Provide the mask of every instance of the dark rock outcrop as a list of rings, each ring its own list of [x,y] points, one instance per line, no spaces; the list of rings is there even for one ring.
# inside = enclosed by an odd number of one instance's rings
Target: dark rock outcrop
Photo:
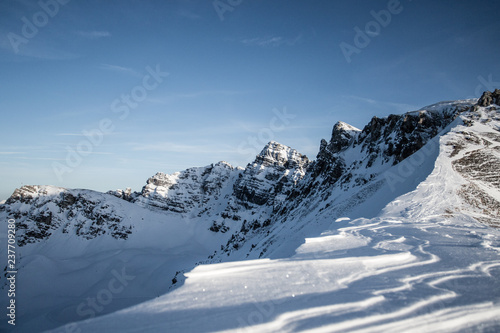
[[[202,209],[211,200],[218,200],[223,190],[230,183],[235,174],[240,172],[240,169],[236,168],[225,162],[220,162],[204,167],[192,168],[170,175],[160,172],[148,179],[139,196],[135,197],[132,201],[146,207],[153,207],[178,213],[184,213],[191,212],[196,209]]]
[[[23,186],[15,191],[2,207],[8,217],[16,220],[17,231],[16,235],[18,245],[22,246],[49,238],[53,233],[59,230],[63,233],[71,232],[85,239],[91,239],[100,235],[109,234],[112,238],[126,239],[131,232],[131,226],[123,223],[123,212],[117,212],[108,202],[109,196],[96,192],[84,190],[70,190],[49,186]]]
[[[169,175],[161,172],[148,179],[141,192],[116,190],[108,193],[116,197],[144,207],[189,216],[210,217],[212,223],[206,228],[219,233],[258,232],[280,220],[310,197],[317,203],[327,199],[335,188],[346,190],[368,184],[381,173],[415,153],[450,124],[462,112],[473,109],[474,101],[444,102],[401,115],[392,115],[383,118],[375,117],[361,130],[342,122],[335,123],[329,142],[323,139],[315,161],[311,161],[304,155],[291,148],[275,142],[269,142],[255,159],[244,168],[235,168],[223,161],[204,167],[191,168]],[[19,220],[19,229],[25,231],[21,233],[21,243],[28,243],[49,237],[53,231],[62,228],[63,232],[74,232],[79,236],[90,239],[100,235],[109,234],[116,238],[126,238],[131,231],[129,226],[123,224],[123,217],[107,204],[106,194],[91,195],[83,190],[69,190],[36,186],[26,186],[15,191],[0,209]],[[497,88],[493,93],[486,91],[478,101],[477,107],[499,103],[500,92]],[[240,242],[245,237],[236,235],[234,239]],[[49,209],[50,205],[58,209]]]
[[[486,107],[491,105],[493,104],[500,105],[500,89],[495,89],[494,92],[486,91],[485,91],[479,99],[477,104],[482,107]]]
[[[352,126],[342,122],[337,122],[333,128],[331,138],[329,142],[323,139],[321,140],[319,153],[318,154],[312,170],[313,176],[316,177],[323,174],[325,178],[325,183],[333,184],[341,177],[346,167],[344,158],[339,155],[340,152],[348,148],[355,140],[361,131],[358,129]]]
[[[233,190],[234,196],[243,203],[247,203],[259,205],[274,205],[276,197],[280,194],[288,195],[290,191],[303,177],[310,163],[309,159],[295,150],[275,142],[269,142],[257,157],[254,162],[249,164],[234,183]]]

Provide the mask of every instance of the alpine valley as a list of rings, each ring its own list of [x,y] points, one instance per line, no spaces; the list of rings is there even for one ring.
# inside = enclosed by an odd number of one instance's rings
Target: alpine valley
[[[171,174],[158,173],[147,180],[140,193],[128,189],[102,193],[90,190],[35,185],[18,188],[0,207],[0,258],[7,258],[8,220],[16,220],[16,326],[9,325],[5,319],[0,322],[0,330],[16,332],[423,332],[500,332],[500,119],[500,89],[476,99],[442,102],[405,114],[373,119],[361,130],[342,122],[335,123],[330,140],[322,140],[315,160],[277,142],[269,142],[245,169],[220,162]],[[9,268],[5,262],[0,280],[1,307],[8,307]]]

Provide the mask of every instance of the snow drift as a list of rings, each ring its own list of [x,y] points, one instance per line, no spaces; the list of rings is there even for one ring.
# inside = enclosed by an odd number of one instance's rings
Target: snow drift
[[[251,164],[239,169],[222,162],[169,175],[159,173],[149,179],[140,193],[120,190],[106,193],[30,185],[17,190],[0,208],[1,221],[16,218],[18,243],[19,324],[14,331],[93,332],[213,332],[217,331],[288,332],[494,331],[500,329],[500,232],[493,227],[500,225],[500,180],[497,169],[500,164],[500,91],[487,92],[478,100],[443,102],[413,112],[381,118],[375,117],[361,130],[341,122],[334,125],[330,141],[322,140],[316,160],[311,160],[295,150],[275,142],[269,143]],[[0,237],[7,238],[3,227]],[[5,277],[0,282],[5,289]]]

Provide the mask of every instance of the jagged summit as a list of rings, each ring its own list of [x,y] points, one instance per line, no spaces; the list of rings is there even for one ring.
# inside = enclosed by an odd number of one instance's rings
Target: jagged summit
[[[493,104],[500,105],[500,89],[495,89],[494,92],[486,91],[485,91],[479,99],[477,104],[479,105],[477,106],[485,107],[489,106]]]
[[[0,211],[4,210],[10,215],[17,220],[17,241],[19,246],[42,241],[54,235],[67,233],[77,237],[89,240],[101,236],[105,235],[118,239],[126,239],[131,232],[132,226],[126,222],[125,213],[122,208],[122,201],[99,192],[81,189],[68,189],[47,185],[26,185],[14,191],[4,206],[0,207]]]
[[[343,149],[347,147],[361,131],[353,126],[339,120],[334,126],[332,132],[331,138],[329,142],[324,139],[321,140],[320,145],[320,150],[317,158],[321,158],[326,153],[330,154],[334,154],[339,152]]]
[[[276,142],[270,141],[252,163],[248,164],[244,171],[240,174],[233,187],[235,196],[244,204],[248,203],[260,205],[268,205],[273,206],[277,204],[276,200],[282,200],[283,196],[287,195],[297,182],[303,178],[311,161],[306,156],[301,154],[294,149]]]
[[[263,163],[265,165],[277,165],[281,166],[290,165],[294,165],[307,162],[309,161],[307,156],[301,154],[296,150],[287,146],[274,141],[270,141],[263,149],[256,158],[255,162],[259,163]]]
[[[361,130],[349,124],[342,121],[338,121],[334,126],[334,130],[340,131],[339,130],[358,132],[361,131]]]
[[[330,140],[322,140],[316,161],[287,146],[271,140],[246,168],[234,167],[223,161],[170,174],[160,172],[149,178],[139,193],[129,189],[103,193],[46,186],[25,186],[17,190],[0,208],[0,221],[16,220],[19,261],[19,286],[37,285],[18,298],[25,305],[27,321],[37,329],[84,319],[78,311],[88,309],[82,301],[102,296],[109,289],[110,277],[122,272],[127,278],[128,287],[97,315],[104,315],[150,299],[145,313],[154,308],[154,324],[168,332],[176,322],[184,331],[187,320],[210,321],[214,332],[235,329],[241,320],[233,326],[222,327],[216,318],[238,318],[255,312],[255,303],[264,308],[274,304],[275,315],[262,317],[280,331],[286,329],[280,318],[295,318],[296,310],[329,309],[325,318],[341,324],[352,318],[354,326],[339,326],[354,328],[358,320],[373,319],[363,309],[391,315],[407,311],[400,325],[430,313],[440,318],[433,301],[444,299],[460,307],[477,306],[474,302],[488,302],[500,279],[492,272],[499,267],[500,233],[487,226],[500,226],[499,154],[500,138],[499,91],[484,93],[480,99],[442,102],[405,114],[374,117],[361,130],[340,121],[334,124]],[[127,312],[115,312],[125,329],[139,324],[130,321]],[[87,331],[102,331],[111,316],[101,316],[101,324]],[[354,305],[352,295],[361,301],[361,311],[338,307]],[[32,283],[36,276],[48,277],[47,284]],[[498,305],[487,304],[496,312],[492,316],[498,317]],[[314,306],[303,300],[320,298]],[[7,257],[6,248],[0,248],[0,256]],[[389,323],[384,320],[379,330],[384,331]],[[96,320],[81,323],[85,329]],[[332,297],[340,301],[330,308]],[[0,287],[7,285],[1,275]],[[367,292],[366,286],[380,289]],[[0,231],[0,240],[8,237]],[[446,311],[454,311],[446,302]],[[257,325],[256,331],[268,329]],[[137,307],[129,313],[137,314]]]
[[[65,191],[66,189],[59,187],[48,185],[25,185],[20,188],[16,189],[7,201],[9,203],[18,200],[22,202],[29,201],[39,196],[54,196],[60,193]]]
[[[238,168],[235,168],[227,162],[220,162],[203,167],[190,168],[183,171],[174,173],[170,175],[161,172],[148,179],[140,194],[135,197],[132,201],[146,207],[152,207],[179,213],[186,213],[201,209],[212,200],[216,200],[221,194],[222,189],[229,184],[234,176],[242,170]]]

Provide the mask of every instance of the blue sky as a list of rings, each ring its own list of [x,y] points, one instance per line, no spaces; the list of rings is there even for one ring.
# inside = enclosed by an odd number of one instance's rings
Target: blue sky
[[[476,97],[481,91],[500,87],[500,38],[499,3],[495,1],[361,1],[219,0],[215,1],[57,0],[5,0],[0,3],[0,200],[5,199],[18,187],[29,184],[49,184],[73,188],[88,188],[102,191],[128,187],[138,191],[150,176],[159,171],[170,173],[194,166],[202,166],[222,160],[244,167],[270,139],[290,146],[314,159],[321,138],[329,138],[333,124],[339,119],[361,128],[375,115],[379,116],[410,111],[439,101]]]

